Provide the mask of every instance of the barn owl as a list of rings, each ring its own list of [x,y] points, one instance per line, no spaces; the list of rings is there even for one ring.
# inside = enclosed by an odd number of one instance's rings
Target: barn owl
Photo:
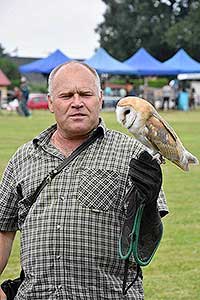
[[[127,128],[129,132],[133,134],[139,141],[150,149],[150,153],[154,156],[156,153],[160,153],[162,157],[166,158],[178,166],[185,171],[189,171],[189,164],[199,164],[198,159],[185,149],[183,145],[175,132],[169,125],[158,113],[154,107],[147,101],[143,99],[136,97],[125,97],[120,100],[117,105],[116,109],[116,113],[117,119],[123,126]]]

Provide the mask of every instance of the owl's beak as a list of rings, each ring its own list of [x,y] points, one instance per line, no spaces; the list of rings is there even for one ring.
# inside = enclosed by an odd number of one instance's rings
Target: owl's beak
[[[124,126],[126,122],[126,117],[129,113],[130,115],[130,111],[131,112],[129,108],[122,108],[121,111],[122,109],[121,117],[120,121],[121,121]]]
[[[125,125],[126,121],[126,117],[129,113],[130,115],[130,109],[126,108],[128,109],[126,109],[123,111],[123,115],[122,124]]]
[[[121,121],[124,126],[126,121],[124,117]]]

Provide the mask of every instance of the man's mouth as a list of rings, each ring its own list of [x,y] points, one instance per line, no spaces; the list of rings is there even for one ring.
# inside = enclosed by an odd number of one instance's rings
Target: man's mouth
[[[70,117],[74,118],[75,117],[84,117],[87,115],[83,113],[73,113],[75,114],[71,114]]]

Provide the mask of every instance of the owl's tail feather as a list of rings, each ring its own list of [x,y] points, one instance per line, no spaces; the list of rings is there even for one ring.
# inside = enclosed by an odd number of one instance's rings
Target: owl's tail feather
[[[172,161],[183,170],[185,171],[189,171],[189,164],[193,164],[198,165],[199,163],[198,159],[196,157],[186,150],[185,151],[184,155],[181,160],[177,161]]]
[[[185,171],[189,171],[188,163],[189,162],[185,163],[178,161],[173,161],[175,164],[183,170]]]
[[[196,158],[198,157],[196,157],[189,152],[187,150],[187,156],[188,162],[189,164],[193,164],[198,165],[199,164],[199,160]]]

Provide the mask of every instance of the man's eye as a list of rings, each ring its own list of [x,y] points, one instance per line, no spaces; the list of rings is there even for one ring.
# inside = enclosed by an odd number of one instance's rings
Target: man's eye
[[[92,96],[92,93],[88,92],[83,92],[85,93],[80,93],[80,96],[84,97],[88,97]]]
[[[64,100],[66,99],[66,100],[71,98],[73,95],[69,94],[67,95],[61,95],[60,98]]]

